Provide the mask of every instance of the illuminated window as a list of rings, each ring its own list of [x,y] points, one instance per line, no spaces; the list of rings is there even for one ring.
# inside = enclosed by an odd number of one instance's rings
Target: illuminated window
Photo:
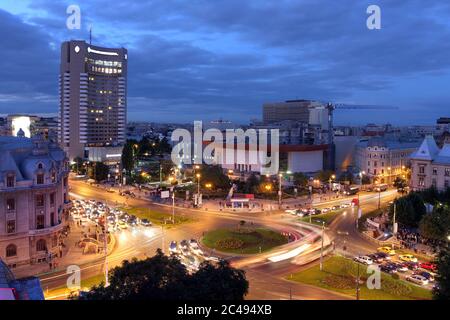
[[[15,200],[14,198],[10,198],[6,200],[6,205],[7,211],[14,211],[15,209]]]

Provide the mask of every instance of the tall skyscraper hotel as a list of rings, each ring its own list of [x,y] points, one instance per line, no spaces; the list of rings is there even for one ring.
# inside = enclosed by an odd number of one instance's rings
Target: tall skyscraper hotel
[[[125,135],[127,100],[127,50],[123,48],[105,48],[92,45],[83,41],[73,41],[63,42],[61,49],[61,57],[59,85],[60,89],[60,110],[59,141],[62,147],[67,153],[70,160],[79,157],[94,161],[112,162],[120,160],[121,148],[125,141]]]

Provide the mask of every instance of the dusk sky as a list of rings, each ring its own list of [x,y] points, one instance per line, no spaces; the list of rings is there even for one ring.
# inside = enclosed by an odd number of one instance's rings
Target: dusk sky
[[[400,111],[336,111],[335,122],[339,124],[365,124],[369,122],[400,124],[434,124],[439,116],[450,116],[450,4],[449,0],[435,1],[414,0],[400,1],[355,1],[282,0],[274,1],[252,0],[204,0],[108,1],[0,0],[0,114],[17,113],[56,113],[58,109],[58,84],[60,45],[62,41],[74,39],[89,40],[89,26],[93,24],[93,44],[101,46],[124,47],[128,49],[129,64],[128,77],[128,119],[161,122],[187,122],[220,118],[246,124],[251,118],[261,118],[262,103],[300,98],[353,104],[398,106]],[[66,29],[66,8],[71,4],[79,5],[81,10],[81,30]],[[369,30],[366,26],[367,8],[371,3],[381,7],[381,30]]]

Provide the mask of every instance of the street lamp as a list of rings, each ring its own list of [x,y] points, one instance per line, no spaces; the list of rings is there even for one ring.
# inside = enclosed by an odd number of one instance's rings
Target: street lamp
[[[279,173],[279,186],[278,197],[279,209],[281,209],[282,199],[282,175],[283,174]]]
[[[320,271],[323,271],[323,255],[324,239],[324,233],[325,225],[325,221],[322,221],[322,229],[321,240],[321,244],[320,261]]]
[[[331,192],[332,188],[332,181],[334,181],[336,177],[334,174],[330,176],[329,183],[329,189]]]
[[[201,174],[199,173],[197,173],[196,176],[198,184],[198,188],[197,193],[199,196],[200,192],[200,180]]]

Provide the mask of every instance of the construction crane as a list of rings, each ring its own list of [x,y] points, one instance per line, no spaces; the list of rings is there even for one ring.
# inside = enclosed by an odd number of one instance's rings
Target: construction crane
[[[361,105],[355,104],[335,103],[327,103],[327,108],[332,111],[338,109],[359,110],[398,110],[399,108],[395,106],[377,105]]]

